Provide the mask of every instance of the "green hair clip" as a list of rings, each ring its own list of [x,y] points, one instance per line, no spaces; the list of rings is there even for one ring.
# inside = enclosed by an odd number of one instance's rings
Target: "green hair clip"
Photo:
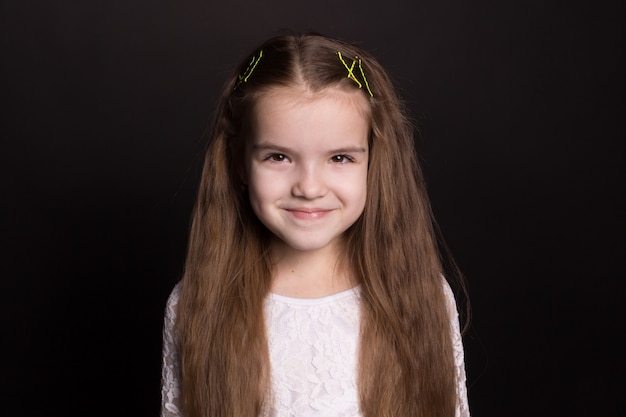
[[[362,67],[362,61],[356,56],[349,67],[342,56],[341,52],[338,51],[337,53],[340,60],[348,72],[347,77],[355,81],[359,88],[362,88],[364,84],[370,96],[373,97],[373,94],[370,88],[366,77]],[[354,72],[355,66],[357,63],[363,83],[357,79]]]
[[[258,64],[260,60],[263,55],[263,50],[259,50],[259,56],[253,55],[251,60],[247,67],[242,73],[238,75],[238,81],[234,88],[235,91],[242,83],[247,82],[252,73]]]

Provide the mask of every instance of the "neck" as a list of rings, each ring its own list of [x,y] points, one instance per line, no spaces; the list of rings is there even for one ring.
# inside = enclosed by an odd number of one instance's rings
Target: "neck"
[[[282,242],[273,242],[272,251],[273,266],[271,291],[276,294],[298,298],[317,298],[337,293],[356,286],[353,277],[346,265],[342,261],[340,256],[341,248],[331,245],[321,249],[312,251],[300,251],[290,248]]]

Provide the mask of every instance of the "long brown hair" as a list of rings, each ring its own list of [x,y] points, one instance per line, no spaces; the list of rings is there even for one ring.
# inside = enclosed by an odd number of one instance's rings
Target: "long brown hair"
[[[357,78],[370,104],[371,127],[367,201],[363,214],[347,232],[345,256],[361,286],[361,307],[362,313],[358,379],[361,411],[365,417],[398,416],[454,416],[456,400],[456,386],[450,322],[443,291],[442,271],[429,203],[414,148],[414,133],[388,75],[374,58],[355,46],[315,34],[281,36],[268,40],[243,61],[225,85],[215,116],[194,211],[177,321],[180,344],[184,414],[189,417],[248,417],[258,415],[266,404],[269,391],[269,357],[262,302],[270,290],[271,262],[268,251],[268,233],[251,209],[241,175],[245,143],[250,134],[250,117],[257,98],[277,86],[302,85],[314,92],[329,88],[359,88],[338,57],[337,51],[350,63],[360,58],[363,71]]]

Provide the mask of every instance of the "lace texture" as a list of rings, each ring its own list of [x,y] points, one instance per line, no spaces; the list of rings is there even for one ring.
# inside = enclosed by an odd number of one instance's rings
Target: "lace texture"
[[[272,417],[311,417],[315,416],[336,417],[360,417],[356,379],[359,327],[359,288],[316,299],[298,299],[270,294],[264,303],[271,365],[271,401],[263,414]],[[165,312],[162,378],[162,417],[183,417],[180,404],[179,361],[174,328],[176,309],[180,286],[176,286],[170,295]],[[469,417],[463,347],[459,327],[458,316],[452,292],[446,283],[445,290],[452,326],[454,352],[458,385],[456,417]]]
[[[175,328],[175,320],[180,291],[180,284],[176,285],[171,293],[167,302],[164,320],[163,335],[162,371],[161,394],[161,417],[183,417],[181,402],[180,379],[180,363],[179,359]]]
[[[272,378],[272,392],[273,396],[271,416],[307,417],[320,416],[338,416],[355,417],[359,416],[359,410],[355,371],[357,363],[357,347],[359,332],[359,307],[357,295],[354,289],[319,299],[296,299],[278,296],[273,294],[268,297],[265,305]]]
[[[447,282],[444,281],[444,293],[446,297],[446,301],[449,315],[451,319],[451,326],[453,349],[455,361],[455,367],[457,383],[457,404],[455,417],[470,417],[469,407],[467,393],[465,365],[464,362],[464,352],[460,328],[458,313],[453,293]]]

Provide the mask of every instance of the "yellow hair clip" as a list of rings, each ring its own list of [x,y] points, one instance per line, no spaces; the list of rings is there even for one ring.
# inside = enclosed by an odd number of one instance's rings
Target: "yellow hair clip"
[[[251,61],[246,68],[242,73],[238,75],[238,81],[234,88],[235,91],[241,84],[246,82],[258,64],[260,60],[263,55],[263,51],[259,49],[259,56],[253,55]]]
[[[366,77],[362,67],[362,61],[356,55],[350,66],[348,65],[342,56],[341,52],[338,51],[337,53],[340,60],[348,72],[347,77],[351,79],[356,82],[359,88],[362,88],[363,84],[364,83],[368,92],[371,97],[373,97],[373,94],[370,88]],[[355,75],[354,70],[355,66],[358,62],[358,66],[363,82],[362,84]]]

